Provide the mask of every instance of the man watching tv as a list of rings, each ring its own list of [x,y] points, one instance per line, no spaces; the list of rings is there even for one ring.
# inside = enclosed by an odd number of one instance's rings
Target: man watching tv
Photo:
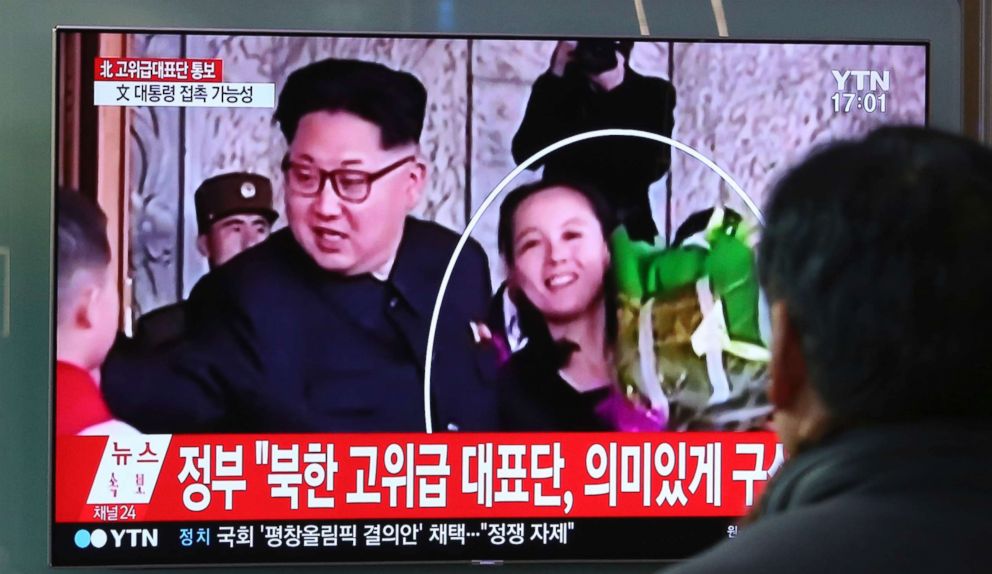
[[[769,397],[775,408],[774,426],[791,457],[777,472],[741,535],[668,572],[854,573],[867,572],[988,572],[987,539],[992,527],[992,340],[986,331],[992,323],[992,264],[987,243],[992,235],[992,152],[962,138],[919,128],[883,128],[859,141],[839,143],[817,152],[785,176],[772,191],[758,255],[759,273],[771,306],[773,340]]]

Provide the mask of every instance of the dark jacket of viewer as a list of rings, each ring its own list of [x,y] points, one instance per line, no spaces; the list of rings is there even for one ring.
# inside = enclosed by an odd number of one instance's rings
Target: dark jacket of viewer
[[[748,573],[854,574],[859,573],[986,573],[992,571],[988,540],[992,527],[992,427],[988,423],[933,422],[867,428],[845,432],[787,462],[774,478],[764,498],[761,515],[734,539],[728,540],[683,565],[664,570],[665,574]]]

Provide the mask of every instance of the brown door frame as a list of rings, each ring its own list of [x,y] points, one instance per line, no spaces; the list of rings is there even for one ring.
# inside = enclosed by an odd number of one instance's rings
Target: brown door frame
[[[961,0],[962,9],[963,67],[963,129],[965,134],[987,144],[992,144],[992,0]]]
[[[129,150],[130,110],[126,107],[99,107],[95,109],[96,123],[95,185],[97,200],[107,217],[107,226],[111,249],[111,262],[117,285],[120,301],[118,325],[130,335],[130,314],[131,286],[129,268]],[[126,57],[128,53],[128,35],[124,33],[100,33],[96,53],[103,57]],[[92,69],[94,61],[87,59],[82,62],[82,66]]]
[[[111,252],[111,264],[120,298],[119,326],[130,334],[131,283],[129,269],[129,139],[131,112],[127,107],[94,107],[93,100],[94,60],[97,56],[110,57],[125,57],[129,52],[129,35],[122,33],[83,34],[78,32],[61,35],[58,47],[59,58],[58,103],[59,116],[57,138],[58,159],[56,183],[58,187],[79,191],[97,202],[107,217],[107,229]]]

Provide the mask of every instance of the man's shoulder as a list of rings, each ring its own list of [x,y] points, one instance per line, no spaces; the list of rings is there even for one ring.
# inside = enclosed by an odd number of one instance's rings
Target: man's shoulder
[[[737,538],[725,541],[696,557],[670,570],[671,574],[697,574],[733,571],[766,573],[801,572],[808,574],[840,572],[930,572],[935,571],[968,572],[967,563],[979,557],[972,548],[975,536],[971,532],[988,530],[989,518],[970,516],[966,506],[957,511],[949,507],[954,504],[931,500],[933,508],[925,509],[927,501],[896,492],[867,495],[854,493],[764,518],[744,529]],[[965,535],[945,526],[953,523],[970,532]]]
[[[410,241],[418,254],[425,255],[433,259],[439,256],[451,256],[460,238],[460,234],[449,228],[434,222],[411,217],[407,219],[404,240]],[[478,241],[469,237],[462,252],[461,257],[472,258],[485,257],[484,251]]]
[[[391,277],[395,284],[406,291],[412,300],[420,301],[422,305],[433,305],[441,282],[460,238],[458,233],[436,223],[408,218],[404,230],[404,236],[396,258]],[[491,294],[488,260],[483,250],[476,240],[468,238],[462,250],[458,255],[449,284],[458,286],[452,292],[458,301],[471,302],[473,315],[487,305]]]
[[[227,274],[236,275],[246,273],[253,273],[261,269],[288,265],[297,262],[302,252],[297,245],[289,228],[284,228],[273,233],[263,242],[240,253],[222,266],[217,268]]]
[[[420,245],[452,249],[458,241],[459,234],[448,228],[438,223],[421,219],[414,217],[408,217],[405,223],[406,227],[403,234]]]
[[[625,84],[636,88],[640,91],[648,91],[668,93],[674,91],[674,87],[671,82],[663,78],[655,76],[646,76],[628,69]]]
[[[182,317],[185,311],[185,301],[179,301],[174,303],[168,304],[157,308],[141,315],[138,321],[138,326],[150,326],[154,327],[160,324],[170,324]]]
[[[264,288],[272,284],[284,286],[297,280],[301,272],[308,264],[312,265],[307,256],[298,246],[288,227],[274,233],[263,242],[239,254],[204,277],[197,286],[225,293],[238,293],[248,289]]]
[[[176,341],[182,337],[186,328],[186,305],[184,301],[179,301],[153,310],[141,315],[137,322],[135,333],[135,338],[143,347],[156,347],[162,344]]]
[[[188,302],[187,314],[210,314],[212,308],[238,309],[252,313],[266,314],[283,311],[299,301],[298,294],[311,288],[308,278],[311,269],[315,265],[296,243],[287,227],[273,234],[265,241],[241,253],[201,278],[191,293]]]

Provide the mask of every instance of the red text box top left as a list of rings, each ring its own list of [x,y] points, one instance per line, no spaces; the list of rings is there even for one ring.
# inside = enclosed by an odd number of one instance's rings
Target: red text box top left
[[[144,58],[107,58],[97,57],[94,63],[94,81],[163,82],[223,82],[223,65],[220,59]]]

